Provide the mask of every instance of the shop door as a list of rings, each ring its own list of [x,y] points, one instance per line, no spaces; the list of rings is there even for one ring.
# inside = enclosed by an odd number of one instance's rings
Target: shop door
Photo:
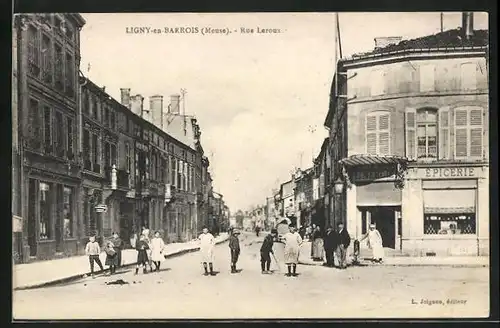
[[[384,207],[380,206],[378,207],[373,207],[371,210],[371,222],[375,224],[377,229],[380,233],[382,237],[383,243],[383,247],[395,248],[395,237],[396,233],[395,228],[395,209],[391,207]]]
[[[37,256],[37,225],[36,204],[37,202],[36,181],[32,179],[29,179],[29,188],[28,197],[29,201],[28,210],[28,223],[27,221],[28,244],[30,248],[30,256]]]

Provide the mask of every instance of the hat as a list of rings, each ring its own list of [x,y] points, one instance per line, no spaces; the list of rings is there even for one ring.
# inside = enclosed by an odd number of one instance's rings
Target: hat
[[[271,234],[277,234],[277,229],[272,229],[271,232]]]
[[[239,230],[237,229],[232,229],[232,233],[235,234],[240,234]]]
[[[371,223],[370,226],[371,229],[372,227],[375,228],[376,227],[375,224]]]

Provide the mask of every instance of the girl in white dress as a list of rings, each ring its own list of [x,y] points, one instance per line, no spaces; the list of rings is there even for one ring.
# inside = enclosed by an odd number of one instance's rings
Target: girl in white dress
[[[374,224],[371,224],[370,227],[369,231],[363,237],[360,241],[362,241],[367,238],[368,238],[368,247],[373,250],[372,251],[372,257],[373,257],[372,261],[379,263],[383,262],[384,254],[383,243],[382,238],[379,232],[376,228]]]
[[[155,231],[154,237],[151,241],[150,245],[152,262],[154,263],[155,267],[155,271],[159,272],[160,270],[161,262],[163,262],[165,258],[163,253],[165,248],[165,244],[163,240],[160,235],[159,231]]]
[[[204,269],[204,275],[206,276],[211,275],[215,275],[213,270],[214,254],[215,239],[213,235],[209,233],[208,228],[204,227],[203,232],[198,238],[200,242],[200,250],[201,258]],[[210,273],[207,269],[207,263],[210,271]]]

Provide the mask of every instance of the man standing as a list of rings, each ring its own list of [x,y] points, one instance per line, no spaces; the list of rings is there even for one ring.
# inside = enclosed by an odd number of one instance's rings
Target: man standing
[[[231,257],[231,273],[237,273],[236,266],[240,252],[240,246],[238,237],[240,233],[237,229],[231,230],[231,234],[229,240],[229,245]]]
[[[274,254],[273,250],[273,246],[274,240],[275,239],[277,235],[277,231],[276,229],[272,229],[270,234],[266,236],[264,240],[260,250],[261,260],[261,270],[262,274],[272,273],[270,271],[270,267],[271,259],[270,254]]]
[[[213,269],[214,253],[215,239],[213,235],[209,233],[208,228],[204,227],[202,234],[197,238],[200,242],[200,253],[202,258],[202,262],[204,269],[204,275],[206,276],[211,275],[215,275]],[[207,269],[207,264],[208,264],[210,272]]]
[[[324,239],[324,247],[325,251],[326,261],[325,265],[328,267],[333,267],[334,265],[334,253],[338,245],[336,243],[336,235],[331,226],[328,226],[326,232]]]
[[[346,262],[346,252],[348,247],[350,243],[350,237],[342,222],[338,222],[338,228],[336,232],[336,236],[337,252],[337,258],[339,263],[339,267],[340,269],[344,269],[347,267]]]

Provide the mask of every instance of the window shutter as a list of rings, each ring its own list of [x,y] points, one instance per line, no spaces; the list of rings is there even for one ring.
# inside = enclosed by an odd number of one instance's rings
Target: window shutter
[[[439,159],[449,159],[450,157],[450,106],[446,106],[439,109],[439,132],[438,136],[439,140]]]
[[[386,114],[382,114],[379,116],[378,137],[378,154],[384,155],[388,155],[390,151],[390,114],[388,113]]]
[[[375,155],[377,152],[377,116],[373,115],[367,115],[366,120],[366,152],[369,154]]]
[[[468,109],[456,109],[455,112],[455,156],[458,158],[462,157],[467,157],[468,140],[467,115]]]
[[[470,112],[470,156],[473,157],[479,157],[479,158],[483,156],[483,145],[482,147],[483,139],[483,111],[480,109],[471,109]]]
[[[416,112],[415,108],[407,108],[405,116],[406,134],[406,157],[410,159],[416,159],[416,151],[417,147],[416,136]]]

